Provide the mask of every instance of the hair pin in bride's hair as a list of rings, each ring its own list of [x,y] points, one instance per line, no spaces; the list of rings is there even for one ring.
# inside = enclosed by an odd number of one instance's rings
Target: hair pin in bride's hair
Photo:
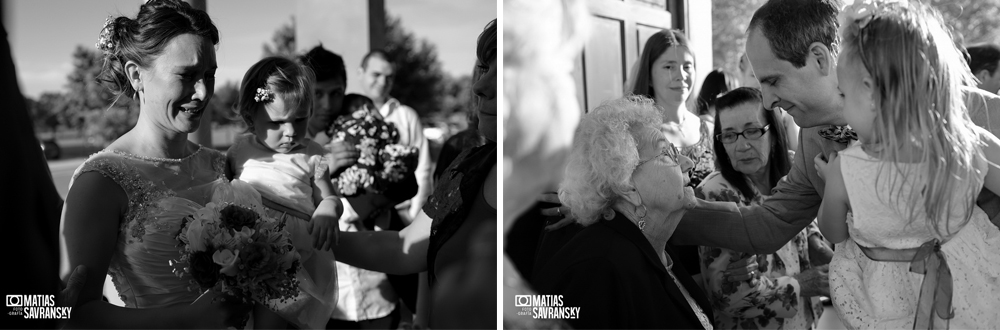
[[[114,27],[113,20],[112,16],[108,16],[100,33],[98,42],[95,45],[98,49],[107,54],[113,52],[116,45],[113,39],[114,33]]]
[[[266,88],[257,88],[255,98],[254,97],[255,102],[268,102],[273,101],[274,97],[274,93],[268,89]]]

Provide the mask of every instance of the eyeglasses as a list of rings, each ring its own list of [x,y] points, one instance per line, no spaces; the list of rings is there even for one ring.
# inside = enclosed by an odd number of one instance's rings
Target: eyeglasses
[[[741,132],[728,132],[716,135],[715,137],[720,141],[726,144],[735,143],[740,135],[749,140],[756,140],[763,136],[768,130],[770,125],[766,125],[761,128],[750,128],[745,130]]]
[[[672,143],[668,143],[668,146],[659,154],[649,159],[639,161],[635,167],[636,169],[646,163],[650,161],[658,158],[662,156],[666,156],[673,160],[673,164],[669,166],[674,166],[679,165],[678,155],[679,157],[679,151]]]

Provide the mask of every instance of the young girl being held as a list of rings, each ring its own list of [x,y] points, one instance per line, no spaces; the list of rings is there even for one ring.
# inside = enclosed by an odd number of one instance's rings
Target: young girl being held
[[[337,300],[336,271],[331,261],[335,258],[330,250],[336,243],[339,232],[337,222],[342,212],[342,204],[331,183],[329,164],[334,163],[329,154],[323,147],[305,137],[308,120],[312,108],[314,79],[311,70],[289,59],[278,57],[269,57],[261,60],[251,67],[242,80],[237,108],[239,115],[248,127],[248,132],[237,137],[227,153],[228,173],[231,178],[246,181],[259,191],[268,215],[285,223],[293,244],[301,255],[300,262],[302,267],[296,276],[301,285],[298,298],[285,302],[276,302],[278,315],[300,328],[324,328]]]
[[[832,299],[839,316],[851,328],[948,328],[992,328],[1000,319],[1000,253],[1000,231],[974,203],[982,187],[1000,193],[1000,139],[973,124],[965,111],[963,87],[975,85],[961,54],[935,11],[918,2],[864,0],[847,7],[841,15],[842,52],[837,65],[838,84],[845,97],[844,118],[858,134],[860,142],[830,158],[828,164],[817,155],[817,167],[827,182],[819,216],[820,227],[827,239],[838,244],[829,272]]]

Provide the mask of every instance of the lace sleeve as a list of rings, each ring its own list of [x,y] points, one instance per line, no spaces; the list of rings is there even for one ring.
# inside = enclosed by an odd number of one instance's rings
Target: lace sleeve
[[[148,218],[142,214],[146,209],[141,207],[150,201],[157,200],[170,194],[169,192],[158,188],[142,177],[136,169],[121,161],[107,157],[98,156],[90,159],[78,168],[71,181],[71,188],[76,178],[87,172],[97,172],[112,180],[125,192],[128,199],[128,203],[125,215],[125,220],[121,224],[121,230],[140,240],[146,230],[142,223]]]

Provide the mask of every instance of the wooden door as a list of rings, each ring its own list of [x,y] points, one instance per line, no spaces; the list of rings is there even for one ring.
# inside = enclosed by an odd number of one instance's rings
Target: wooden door
[[[668,9],[668,0],[587,0],[593,19],[591,25],[591,36],[583,51],[577,59],[574,74],[576,79],[578,100],[585,112],[600,105],[603,101],[624,96],[624,85],[635,62],[641,54],[643,44],[648,37],[662,29],[673,27],[674,20]]]

